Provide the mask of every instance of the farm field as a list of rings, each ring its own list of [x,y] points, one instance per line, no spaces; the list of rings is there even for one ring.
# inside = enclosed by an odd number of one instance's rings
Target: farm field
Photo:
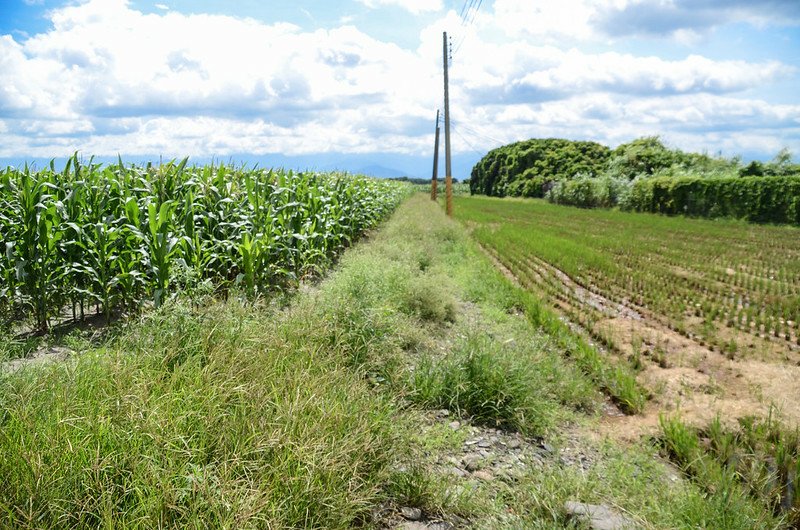
[[[800,2],[534,2],[522,0],[295,2],[4,0],[0,12],[0,411],[0,530],[282,530],[286,529],[437,530],[487,529],[800,530],[800,102]]]
[[[331,259],[392,211],[409,190],[406,185],[341,174],[241,168],[225,166],[187,166],[185,161],[154,166],[82,164],[75,156],[62,171],[7,168],[0,172],[0,233],[3,245],[0,255],[0,329],[29,329],[43,334],[54,324],[81,321],[91,314],[103,315],[107,322],[120,313],[136,313],[144,306],[158,307],[177,292],[186,295],[229,292],[232,288],[251,299],[295,285],[302,277],[316,274],[331,264]]]
[[[660,412],[679,409],[683,417],[703,425],[720,413],[727,422],[749,415],[764,417],[773,413],[795,425],[800,424],[800,410],[796,407],[800,386],[800,230],[791,227],[751,225],[740,222],[699,220],[555,206],[536,200],[505,200],[459,196],[455,213],[487,252],[520,283],[542,297],[609,351],[609,359],[638,371],[638,380],[653,397],[644,415],[621,418],[614,423],[614,431],[634,437],[656,428]]]
[[[240,297],[172,297],[158,308],[145,311],[99,342],[74,331],[67,342],[72,354],[65,360],[0,373],[0,477],[0,526],[11,528],[94,528],[112,525],[129,528],[405,528],[409,512],[426,528],[572,528],[583,525],[565,508],[569,502],[604,503],[642,528],[788,528],[787,520],[736,487],[711,490],[675,474],[651,443],[620,445],[596,439],[604,398],[587,375],[561,352],[561,343],[531,323],[547,313],[530,294],[502,276],[460,225],[450,220],[427,196],[416,194],[366,240],[344,251],[331,275],[296,292],[286,306]]]

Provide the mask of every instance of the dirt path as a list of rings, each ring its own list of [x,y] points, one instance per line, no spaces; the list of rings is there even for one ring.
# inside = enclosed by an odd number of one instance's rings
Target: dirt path
[[[603,316],[589,330],[571,321],[571,326],[591,337],[603,337],[611,342],[615,353],[606,352],[607,355],[623,355],[642,368],[637,379],[653,396],[642,414],[631,416],[609,413],[604,420],[602,433],[616,439],[634,440],[657,431],[659,415],[663,413],[678,413],[688,423],[704,426],[718,414],[725,424],[733,424],[739,418],[749,415],[767,416],[771,410],[790,425],[800,425],[800,364],[792,351],[757,359],[744,356],[726,356],[695,339],[680,334],[663,323],[658,315],[653,315],[643,308],[610,300],[598,292],[584,287],[560,270],[535,258],[531,266],[541,275],[549,274],[558,279],[567,296],[552,305],[565,318],[567,313],[590,308]],[[504,275],[521,287],[530,289],[491,252],[484,248],[485,252]]]
[[[0,372],[12,373],[27,367],[41,365],[52,362],[59,362],[67,359],[74,353],[67,348],[56,346],[50,346],[38,349],[30,355],[26,357],[13,359],[0,363]]]

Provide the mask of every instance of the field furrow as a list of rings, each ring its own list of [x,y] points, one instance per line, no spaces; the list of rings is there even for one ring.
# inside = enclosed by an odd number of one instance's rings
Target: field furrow
[[[800,396],[800,346],[798,342],[798,280],[796,257],[800,251],[800,232],[797,228],[747,225],[739,222],[703,221],[552,206],[543,202],[459,197],[457,215],[491,256],[509,270],[518,283],[548,301],[559,312],[639,372],[638,379],[654,396],[644,415],[618,419],[617,432],[635,436],[658,425],[659,412],[678,409],[700,423],[708,423],[717,413],[730,420],[748,415],[766,415],[774,405],[789,422],[800,426],[800,414],[794,404]]]

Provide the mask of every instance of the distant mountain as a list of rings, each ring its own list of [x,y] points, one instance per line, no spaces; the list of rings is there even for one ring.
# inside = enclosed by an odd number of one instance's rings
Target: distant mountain
[[[355,173],[382,178],[395,178],[405,176],[407,176],[407,172],[393,168],[390,168],[376,164],[373,164],[364,166],[354,171]]]
[[[289,156],[278,153],[255,155],[243,153],[218,156],[190,156],[189,164],[226,163],[252,166],[257,164],[261,168],[278,167],[301,170],[309,169],[322,171],[339,170],[385,178],[395,178],[405,176],[413,178],[430,178],[432,156],[385,153],[350,154],[346,153],[323,153]],[[481,158],[477,153],[454,154],[452,163],[453,177],[462,180],[469,177],[474,164]],[[0,170],[6,166],[21,167],[27,162],[35,164],[39,168],[48,167],[50,158],[22,157],[0,157]],[[167,161],[173,158],[180,160],[186,155],[175,154],[165,155],[127,155],[122,153],[123,163],[145,163],[149,161],[158,164],[160,160]],[[96,156],[93,162],[116,164],[118,158],[114,156]],[[54,162],[57,170],[62,170],[66,163],[67,157],[55,157]],[[439,176],[444,177],[444,155],[440,159]],[[84,157],[88,163],[90,154],[85,152]]]

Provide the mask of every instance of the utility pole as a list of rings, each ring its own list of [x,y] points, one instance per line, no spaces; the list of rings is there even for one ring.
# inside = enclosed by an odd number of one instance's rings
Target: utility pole
[[[444,75],[444,101],[445,107],[444,111],[445,131],[445,147],[446,173],[445,177],[446,197],[446,215],[452,217],[453,212],[452,197],[452,181],[451,160],[450,137],[449,95],[448,66],[448,44],[447,33],[443,32],[443,53]]]
[[[438,174],[438,159],[439,143],[440,131],[439,120],[440,112],[437,108],[435,136],[435,144],[432,176],[431,191],[431,200],[435,201],[437,200]]]

